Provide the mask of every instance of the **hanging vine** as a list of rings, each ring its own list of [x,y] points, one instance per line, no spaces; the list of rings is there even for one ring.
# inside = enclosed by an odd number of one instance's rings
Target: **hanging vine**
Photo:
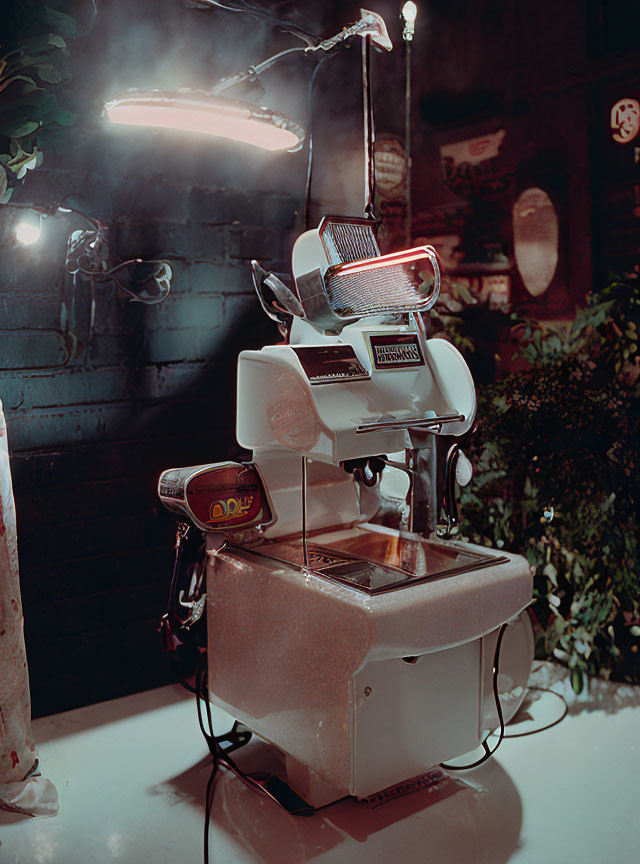
[[[0,35],[0,205],[8,202],[17,183],[42,162],[44,147],[55,146],[65,126],[73,124],[75,115],[60,104],[56,92],[57,88],[71,77],[68,65],[68,42],[80,34],[78,21],[70,14],[53,8],[40,0],[10,0],[3,5]]]

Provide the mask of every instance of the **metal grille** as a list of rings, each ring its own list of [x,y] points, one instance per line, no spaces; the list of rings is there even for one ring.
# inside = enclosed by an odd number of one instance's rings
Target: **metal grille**
[[[335,222],[327,220],[322,228],[321,237],[332,265],[370,258],[378,257],[380,252],[371,223]]]
[[[329,276],[326,284],[330,305],[337,316],[344,317],[398,312],[423,311],[433,306],[435,285],[426,291],[422,286],[420,279],[406,263],[358,272],[345,274],[337,272]]]

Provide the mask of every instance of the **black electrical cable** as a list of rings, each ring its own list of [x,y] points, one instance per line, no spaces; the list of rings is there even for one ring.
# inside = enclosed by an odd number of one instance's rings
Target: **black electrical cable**
[[[185,5],[196,9],[219,8],[227,11],[249,15],[266,21],[300,38],[308,44],[316,44],[322,41],[320,37],[292,23],[274,17],[252,5],[241,0],[242,6],[229,5],[216,0],[185,0]]]
[[[179,523],[176,535],[175,554],[167,605],[167,611],[160,620],[159,629],[162,640],[163,649],[168,656],[173,656],[176,648],[175,640],[179,640],[184,645],[192,649],[196,656],[201,656],[201,649],[197,639],[180,616],[177,609],[178,599],[178,583],[182,566],[183,552],[184,545],[188,538],[189,528],[185,523]],[[198,681],[194,687],[183,677],[179,677],[178,682],[184,689],[194,695],[199,695]],[[196,562],[202,554],[204,547],[200,546],[196,558]],[[190,571],[193,579],[193,567]]]
[[[363,39],[362,52],[362,63],[363,79],[365,146],[366,172],[367,184],[364,214],[367,219],[375,220],[375,153],[374,149],[375,139],[375,127],[372,88],[371,67],[371,37],[367,36]]]
[[[214,785],[219,766],[219,761],[217,744],[214,737],[208,697],[206,690],[206,658],[204,654],[201,664],[196,673],[196,686],[195,690],[198,721],[202,733],[212,757],[212,766],[210,775],[208,779],[205,796],[205,815],[203,839],[203,848],[204,864],[209,864],[209,845],[210,817],[214,792]],[[201,700],[205,701],[207,709],[209,732],[206,731],[202,717]]]
[[[306,231],[309,226],[308,222],[310,201],[313,164],[313,94],[314,86],[317,74],[321,66],[330,57],[334,54],[324,54],[316,65],[313,71],[310,81],[308,99],[308,156],[304,200],[303,217],[304,227]]]
[[[205,805],[204,845],[204,864],[209,864],[209,827],[215,779],[217,772],[217,766],[213,764],[206,788]]]
[[[564,706],[562,714],[555,720],[541,727],[525,732],[504,734],[502,738],[519,738],[537,734],[552,728],[560,723],[567,715],[569,710],[569,706],[564,696],[548,688],[533,686],[528,686],[527,691],[547,692],[558,698],[563,702]]]
[[[483,757],[476,761],[467,765],[457,766],[444,763],[440,763],[440,767],[450,770],[466,770],[477,767],[493,756],[500,746],[504,738],[504,732],[505,728],[504,719],[500,702],[498,686],[499,659],[502,640],[509,622],[505,622],[501,627],[499,633],[494,654],[492,677],[493,692],[500,725],[499,739],[495,747],[491,751],[487,743],[491,733],[483,740],[482,745],[485,752]]]
[[[229,770],[251,789],[260,793],[282,807],[278,798],[256,779],[239,768],[229,754],[230,750],[237,749],[249,740],[250,732],[244,740],[236,732],[238,721],[234,723],[231,733],[217,737],[214,733],[211,708],[208,690],[208,679],[207,654],[202,654],[200,664],[196,673],[195,686],[197,713],[200,729],[213,759],[212,770],[207,785],[205,797],[204,854],[204,864],[209,864],[209,848],[210,818],[215,788],[215,778],[221,766]],[[306,807],[299,811],[302,815],[309,815],[315,812],[314,808]],[[221,747],[221,741],[232,739],[232,746],[227,750]],[[204,703],[207,723],[207,729],[204,722],[201,703]]]
[[[301,519],[303,559],[304,567],[307,568],[309,562],[308,558],[307,535],[307,512],[307,470],[306,457],[302,455],[301,470],[301,488],[302,492],[301,509]]]

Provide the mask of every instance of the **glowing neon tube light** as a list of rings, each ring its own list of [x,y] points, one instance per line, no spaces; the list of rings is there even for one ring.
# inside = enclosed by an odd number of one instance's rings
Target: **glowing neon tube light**
[[[136,93],[108,102],[105,106],[104,112],[113,123],[141,127],[161,128],[219,137],[253,145],[269,151],[287,150],[292,151],[300,148],[304,139],[304,131],[300,125],[286,116],[265,108],[203,93]]]

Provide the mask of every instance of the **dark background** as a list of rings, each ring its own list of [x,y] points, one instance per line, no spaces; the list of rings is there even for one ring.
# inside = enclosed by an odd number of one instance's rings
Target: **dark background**
[[[241,145],[111,126],[101,116],[103,103],[129,88],[203,87],[298,42],[263,22],[221,10],[197,12],[174,0],[100,1],[93,32],[72,44],[72,77],[61,98],[79,115],[67,146],[46,159],[15,194],[17,202],[49,203],[75,191],[91,213],[109,225],[109,239],[116,255],[170,258],[174,273],[171,296],[157,308],[131,303],[111,285],[97,286],[96,322],[89,340],[89,297],[79,284],[74,293],[63,267],[68,233],[83,224],[76,216],[50,218],[39,247],[22,248],[12,239],[16,210],[0,210],[0,394],[7,419],[18,520],[23,600],[34,715],[41,715],[159,685],[171,679],[155,628],[165,606],[171,567],[174,520],[156,502],[158,472],[167,467],[237,458],[241,452],[235,442],[235,366],[238,350],[277,340],[275,329],[261,312],[252,291],[248,263],[255,256],[270,269],[287,273],[291,244],[302,229],[307,153],[269,154]],[[609,126],[610,107],[621,97],[640,99],[637,47],[640,14],[637,2],[431,0],[420,4],[412,55],[413,238],[459,233],[466,276],[495,272],[490,255],[501,249],[500,271],[511,278],[512,305],[551,319],[566,317],[609,272],[633,273],[639,259],[640,143],[614,144]],[[359,43],[323,64],[316,77],[312,113],[314,160],[310,225],[327,212],[360,215],[364,201]],[[559,264],[553,283],[540,301],[531,302],[514,267],[511,210],[519,192],[532,184],[547,191],[560,222]],[[395,52],[373,55],[377,134],[404,136],[404,52],[397,17],[401,3],[371,2],[386,19]],[[460,194],[443,183],[440,146],[504,129],[503,145],[492,169],[497,184],[489,195],[481,184]],[[285,61],[260,79],[265,94],[249,90],[236,94],[269,105],[309,126],[309,85],[313,62],[301,57]],[[326,37],[359,17],[359,3],[267,3],[273,12]],[[79,348],[69,359],[61,338],[62,317],[73,308]],[[391,214],[402,223],[403,201],[390,202]]]

